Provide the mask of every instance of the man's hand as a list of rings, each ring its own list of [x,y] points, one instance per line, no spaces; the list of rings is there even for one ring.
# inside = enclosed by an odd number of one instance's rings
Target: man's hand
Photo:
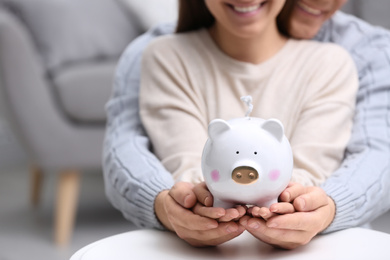
[[[213,246],[221,244],[241,234],[245,229],[240,225],[232,220],[239,217],[240,214],[244,214],[245,210],[232,209],[227,210],[220,208],[213,208],[205,205],[212,205],[212,195],[200,186],[195,187],[189,183],[180,182],[176,184],[169,190],[162,191],[157,197],[155,203],[155,209],[157,217],[166,228],[175,232],[181,238],[190,244],[197,247],[206,246]],[[217,220],[229,220],[222,223]],[[196,195],[195,191],[199,192]]]
[[[240,223],[253,235],[264,242],[277,247],[288,249],[292,249],[307,244],[317,234],[327,228],[334,219],[335,211],[335,205],[332,199],[319,187],[303,187],[301,184],[291,183],[280,196],[281,203],[272,204],[269,209],[256,207],[251,209],[252,215],[241,218]]]

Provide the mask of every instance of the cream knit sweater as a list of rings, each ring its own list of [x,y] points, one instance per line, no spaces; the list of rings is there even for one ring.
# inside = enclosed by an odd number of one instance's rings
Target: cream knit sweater
[[[153,41],[145,51],[142,63],[140,98],[140,115],[144,126],[152,142],[154,152],[176,181],[187,181],[195,183],[202,181],[201,164],[201,155],[207,136],[208,123],[215,118],[229,119],[244,116],[247,109],[239,97],[246,95],[252,95],[254,108],[251,117],[278,118],[285,126],[285,133],[291,144],[294,157],[294,168],[292,180],[307,185],[319,185],[339,167],[347,143],[350,138],[358,80],[355,66],[348,53],[338,46],[310,41],[299,41],[290,39],[280,51],[269,60],[256,65],[235,60],[223,53],[214,42],[206,29],[198,31],[161,37]]]

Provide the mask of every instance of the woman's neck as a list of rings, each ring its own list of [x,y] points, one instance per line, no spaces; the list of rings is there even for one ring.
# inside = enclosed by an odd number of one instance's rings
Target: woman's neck
[[[210,35],[222,51],[232,58],[237,60],[254,64],[259,64],[267,60],[276,54],[284,45],[287,41],[287,38],[281,34],[276,28],[266,31],[256,37],[244,38],[231,34],[227,31],[220,28],[219,29],[217,25],[213,25],[209,30]]]

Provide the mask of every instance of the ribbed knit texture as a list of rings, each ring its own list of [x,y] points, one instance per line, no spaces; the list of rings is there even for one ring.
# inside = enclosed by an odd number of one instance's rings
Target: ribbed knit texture
[[[338,12],[330,21],[325,24],[315,40],[334,42],[342,46],[350,52],[357,66],[360,84],[358,93],[352,138],[347,148],[346,159],[343,164],[322,186],[325,191],[336,202],[336,215],[334,221],[324,232],[325,233],[366,224],[390,209],[390,68],[390,32],[384,29],[372,26],[367,23],[352,16]]]
[[[142,51],[149,41],[166,31],[172,32],[173,28],[170,24],[156,29],[134,41],[125,51],[119,62],[115,79],[113,93],[111,98],[106,107],[108,120],[103,155],[103,166],[106,194],[112,205],[121,211],[124,217],[140,227],[164,229],[156,217],[154,210],[154,202],[157,195],[163,190],[171,188],[174,182],[170,173],[166,171],[159,161],[150,150],[150,144],[141,124],[138,113],[139,80]]]

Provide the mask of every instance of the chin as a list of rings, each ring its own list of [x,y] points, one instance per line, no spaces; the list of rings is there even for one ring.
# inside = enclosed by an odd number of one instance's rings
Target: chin
[[[316,36],[316,35],[320,29],[320,27],[316,26],[317,27],[298,24],[292,24],[292,25],[289,29],[289,33],[291,36],[291,37],[299,39],[311,39]]]

